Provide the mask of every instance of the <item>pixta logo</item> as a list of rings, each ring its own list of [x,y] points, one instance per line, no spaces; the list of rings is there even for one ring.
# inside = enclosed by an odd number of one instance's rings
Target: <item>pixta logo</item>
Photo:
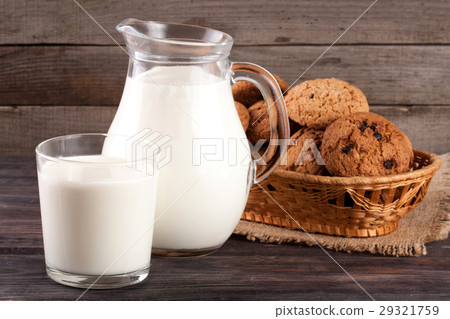
[[[157,170],[159,170],[170,162],[172,158],[172,147],[168,144],[172,137],[151,129],[145,128],[128,139],[126,145],[127,150],[126,152],[127,166],[134,168],[140,172],[144,172],[149,175],[154,175]]]
[[[293,139],[286,140],[278,139],[269,141],[262,139],[258,140],[254,145],[247,139],[236,139],[232,138],[228,139],[216,138],[194,138],[192,141],[192,162],[193,166],[200,166],[203,162],[212,161],[225,161],[229,166],[242,165],[247,165],[251,159],[250,155],[257,160],[259,165],[267,165],[267,162],[263,159],[262,155],[266,150],[267,146],[279,146],[283,144],[291,145],[297,145],[297,140]],[[302,145],[298,145],[300,149],[298,152],[294,152],[292,155],[296,154],[294,166],[301,166],[314,161],[319,165],[325,165],[324,161],[316,144],[313,139],[306,139]],[[288,165],[287,156],[284,156],[280,162],[280,165]],[[273,152],[272,154],[264,158],[269,161],[273,156]],[[245,152],[239,151],[243,145]],[[271,151],[276,152],[277,148]]]

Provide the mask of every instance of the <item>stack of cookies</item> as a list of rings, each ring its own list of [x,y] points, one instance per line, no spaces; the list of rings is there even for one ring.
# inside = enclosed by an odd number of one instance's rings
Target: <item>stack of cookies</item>
[[[270,118],[267,109],[267,108],[260,91],[255,85],[247,81],[239,81],[233,85],[232,89],[233,97],[237,106],[239,116],[245,131],[250,142],[254,145],[261,139],[266,141],[270,141],[270,120],[275,121],[277,117],[277,112],[274,106],[270,108]],[[289,85],[277,75],[273,74],[282,92],[288,91]],[[247,117],[249,120],[247,123]]]
[[[279,76],[275,77],[282,91],[286,92],[285,99],[292,135],[286,158],[280,168],[306,174],[340,176],[376,176],[394,174],[410,171],[414,156],[411,144],[407,136],[397,127],[382,116],[369,112],[369,106],[366,97],[360,89],[344,81],[335,78],[310,80],[297,85],[288,90],[289,86]],[[269,118],[264,101],[256,87],[249,82],[241,81],[233,86],[234,101],[239,102],[238,110],[249,140],[254,146],[259,139],[269,140],[270,136]],[[270,116],[276,119],[276,112]],[[270,108],[270,112],[275,112],[274,108]]]

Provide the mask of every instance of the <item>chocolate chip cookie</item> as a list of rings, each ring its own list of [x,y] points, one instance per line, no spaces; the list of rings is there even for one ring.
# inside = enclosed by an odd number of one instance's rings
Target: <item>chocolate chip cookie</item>
[[[248,129],[250,117],[249,111],[247,109],[244,105],[240,103],[235,101],[235,106],[242,125],[245,131]]]
[[[232,87],[232,91],[234,100],[241,103],[246,106],[249,107],[257,102],[262,99],[262,94],[256,86],[250,82],[246,81],[237,81]],[[289,85],[278,76],[274,74],[272,74],[276,80],[279,85],[282,92],[288,91]]]
[[[322,142],[321,153],[326,164],[326,168],[332,175],[339,176],[376,176],[394,174],[409,171],[413,161],[413,150],[410,142],[407,136],[395,125],[383,117],[374,113],[364,112],[349,115],[336,121],[326,128]]]
[[[291,142],[296,144],[288,146],[287,155],[287,159],[283,159],[286,165],[280,165],[279,168],[306,174],[321,175],[325,172],[325,166],[322,158],[320,154],[320,150],[324,131],[311,129],[312,128],[302,128],[291,136]]]
[[[317,129],[324,129],[330,124],[339,118],[343,117],[352,113],[369,111],[369,106],[366,98],[360,89],[344,81],[334,78],[318,79],[307,81],[297,85],[289,90],[285,98],[287,110],[290,118],[301,125]]]

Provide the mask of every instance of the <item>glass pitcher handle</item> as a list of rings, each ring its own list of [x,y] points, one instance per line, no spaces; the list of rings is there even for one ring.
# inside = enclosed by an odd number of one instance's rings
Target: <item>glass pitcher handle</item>
[[[234,73],[233,80],[235,82],[243,80],[253,83],[261,92],[266,104],[268,110],[270,126],[270,143],[264,154],[258,159],[253,162],[260,167],[254,177],[254,183],[259,183],[270,175],[278,166],[286,154],[288,143],[290,137],[288,117],[282,93],[277,82],[270,72],[257,65],[249,63],[236,62],[231,64],[231,68]],[[277,112],[277,120],[273,119],[268,109],[274,106]]]

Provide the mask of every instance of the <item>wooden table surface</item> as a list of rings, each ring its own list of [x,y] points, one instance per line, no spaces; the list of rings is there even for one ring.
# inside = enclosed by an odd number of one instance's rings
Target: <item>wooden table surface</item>
[[[134,286],[120,289],[101,291],[89,290],[81,300],[371,300],[369,296],[328,256],[320,248],[291,245],[272,245],[250,242],[241,237],[232,236],[218,252],[206,257],[178,259],[152,257],[150,275],[144,282]],[[47,278],[45,271],[36,171],[34,157],[1,157],[0,165],[0,300],[76,300],[84,290],[62,286]],[[429,244],[427,257],[388,257],[365,254],[351,254],[328,251],[332,257],[376,300],[448,300],[450,296],[450,239]]]

